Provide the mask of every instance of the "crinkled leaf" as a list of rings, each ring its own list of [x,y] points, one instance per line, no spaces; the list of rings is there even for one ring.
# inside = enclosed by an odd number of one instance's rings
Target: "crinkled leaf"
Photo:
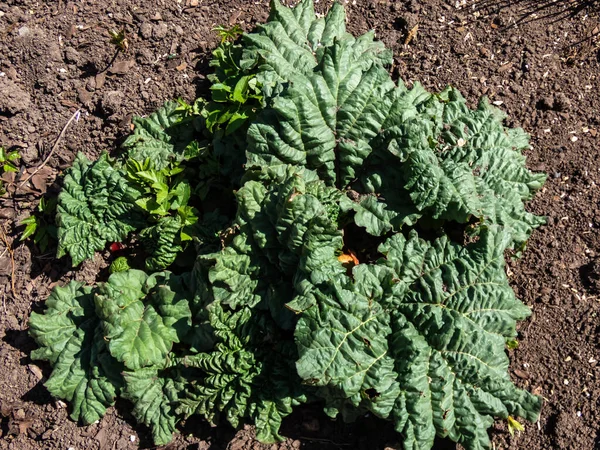
[[[123,374],[126,385],[123,396],[133,402],[134,406],[132,413],[136,420],[150,427],[153,440],[156,445],[164,445],[170,442],[178,420],[178,416],[175,411],[183,385],[179,380],[172,378],[173,374],[168,371],[159,370],[151,367],[137,369],[133,371],[125,371]]]
[[[139,197],[140,193],[128,185],[124,172],[113,167],[107,154],[102,154],[98,160],[92,163],[80,152],[64,180],[64,185],[59,197],[56,220],[58,225],[58,245],[57,258],[69,253],[74,266],[79,265],[82,261],[93,257],[95,251],[104,249],[107,242],[119,242],[125,239],[129,233],[144,225],[144,217],[134,201]]]
[[[88,319],[94,308],[92,289],[79,282],[72,281],[64,287],[58,286],[54,288],[45,303],[47,308],[43,315],[32,311],[29,322],[29,334],[33,337],[40,347],[32,352],[31,358],[45,360],[55,363],[64,348],[79,326]]]
[[[395,235],[379,249],[386,255],[385,264],[397,270],[395,294],[387,297],[390,306],[394,306],[391,319],[390,351],[395,360],[401,392],[394,410],[396,428],[406,436],[405,448],[430,448],[435,436],[447,436],[470,449],[489,448],[489,440],[486,431],[495,416],[506,417],[511,414],[535,420],[539,413],[541,399],[515,387],[508,374],[508,358],[504,350],[506,337],[515,335],[515,322],[529,315],[529,309],[516,299],[504,272],[503,251],[510,242],[510,234],[494,229],[483,231],[477,242],[465,248],[441,238],[432,245],[418,239],[413,233],[408,241],[401,235]]]
[[[370,142],[378,133],[392,104],[391,94],[394,86],[386,69],[369,59],[363,59],[363,53],[369,46],[373,36],[364,36],[358,39],[347,37],[324,49],[323,58],[312,74],[297,76],[256,119],[249,129],[248,163],[263,166],[290,164],[306,167],[317,171],[320,177],[330,185],[344,186],[356,176],[357,171],[372,151]]]
[[[180,235],[182,227],[181,217],[177,216],[164,216],[156,224],[148,227],[140,231],[139,237],[146,250],[150,255],[145,262],[146,269],[150,271],[162,270],[171,265],[182,250]]]
[[[271,11],[268,22],[258,26],[255,32],[243,36],[244,44],[243,58],[240,65],[246,70],[260,64],[261,80],[265,78],[264,73],[275,73],[279,79],[287,80],[299,73],[310,74],[323,57],[324,51],[340,40],[353,38],[346,30],[345,24],[346,16],[342,4],[335,3],[325,17],[317,18],[315,14],[313,0],[302,0],[292,9],[283,6],[279,0],[271,0]],[[371,34],[366,34],[361,49],[363,60],[375,61],[381,64],[391,64],[391,53],[379,42],[374,42]]]
[[[194,137],[194,128],[189,120],[184,120],[178,102],[169,102],[145,118],[137,117],[132,120],[135,126],[134,132],[124,141],[123,146],[127,151],[127,158],[143,161],[148,158],[152,160],[156,170],[164,169],[173,161],[181,161],[186,159],[186,150]]]
[[[179,341],[184,340],[190,332],[192,315],[189,299],[194,295],[191,288],[190,274],[176,275],[169,272],[160,272],[150,276],[146,281],[145,291],[148,292],[147,302],[153,305],[157,312],[163,318],[164,326],[175,329]]]
[[[32,353],[32,358],[49,360],[53,365],[53,372],[45,384],[51,395],[72,402],[72,418],[86,424],[92,423],[102,418],[108,406],[112,405],[122,383],[120,373],[123,367],[108,353],[99,322],[94,312],[93,299],[94,291],[78,282],[72,282],[64,287],[56,287],[46,302],[47,309],[44,314],[32,313],[30,320],[30,334],[41,347]]]
[[[178,342],[178,337],[175,329],[169,327],[164,322],[173,323],[171,318],[166,319],[161,316],[152,305],[145,305],[143,301],[145,294],[143,288],[148,276],[144,272],[136,270],[112,274],[107,282],[100,286],[99,291],[95,298],[96,310],[103,323],[105,334],[111,354],[118,360],[124,363],[127,368],[135,370],[146,366],[159,365],[163,363],[174,342]]]
[[[324,397],[329,407],[341,406],[347,401],[358,407],[364,399],[368,401],[369,410],[385,418],[389,414],[398,393],[395,379],[394,362],[389,353],[387,338],[391,331],[389,324],[389,315],[380,304],[364,295],[359,285],[354,292],[335,284],[331,290],[317,293],[317,304],[303,313],[296,327],[295,336],[300,358],[296,364],[298,373],[305,383],[324,387],[318,394]]]
[[[94,316],[79,326],[64,347],[53,367],[52,374],[45,384],[50,393],[54,396],[71,402],[71,417],[87,425],[95,422],[103,417],[107,407],[112,406],[122,384],[120,373],[124,367],[109,354],[102,336],[102,332],[98,319]]]

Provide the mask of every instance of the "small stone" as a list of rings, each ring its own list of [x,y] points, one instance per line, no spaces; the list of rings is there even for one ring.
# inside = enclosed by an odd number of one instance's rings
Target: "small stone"
[[[99,72],[95,77],[95,89],[102,89],[102,88],[104,85],[106,78],[106,73],[104,72]]]
[[[107,115],[111,115],[117,112],[120,108],[124,99],[124,94],[120,91],[116,91],[114,90],[105,92],[101,100],[101,108],[103,112]]]
[[[75,49],[72,47],[67,47],[64,51],[65,58],[64,56],[64,58],[65,62],[74,64],[78,63],[81,57],[80,53]]]
[[[150,39],[152,38],[153,28],[152,24],[148,22],[143,22],[140,26],[140,33],[144,39]]]
[[[16,213],[14,209],[12,208],[2,208],[4,209],[0,209],[0,218],[2,219],[11,220],[15,218],[16,217]]]
[[[38,381],[42,379],[43,377],[43,375],[41,369],[37,366],[33,364],[30,364],[27,366],[28,368]]]
[[[29,94],[23,90],[12,81],[4,78],[0,78],[0,113],[4,112],[13,115],[24,111],[28,109],[31,102],[31,98]]]
[[[157,12],[152,16],[151,20],[156,21],[162,21],[163,19],[161,14],[159,13],[161,12]]]
[[[92,95],[87,90],[83,88],[78,88],[80,89],[77,89],[78,94],[78,98],[81,103],[86,106],[90,106],[92,99]]]
[[[168,33],[168,28],[167,24],[163,23],[159,23],[154,26],[153,31],[153,37],[157,39],[162,39],[166,37]]]
[[[31,34],[31,30],[26,26],[24,26],[18,29],[18,33],[20,37],[26,37],[30,35]]]
[[[514,373],[518,378],[525,379],[529,379],[529,375],[524,371],[519,369],[515,369],[514,372]]]
[[[113,64],[107,71],[111,74],[125,74],[135,65],[135,61],[133,60],[127,60],[125,61],[120,61]]]

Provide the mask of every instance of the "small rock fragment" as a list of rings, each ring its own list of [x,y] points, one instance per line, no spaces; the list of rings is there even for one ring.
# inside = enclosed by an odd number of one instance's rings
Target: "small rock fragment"
[[[111,74],[125,74],[135,65],[135,61],[133,60],[127,60],[125,61],[120,61],[113,64],[107,71]]]
[[[140,33],[144,39],[151,39],[152,37],[153,27],[151,23],[147,22],[143,22],[140,26]]]
[[[0,114],[7,114],[14,115],[26,111],[29,107],[31,102],[31,98],[29,94],[20,88],[17,84],[10,80],[6,79],[6,77],[0,77]]]
[[[75,48],[71,47],[67,47],[64,51],[64,61],[70,64],[76,64],[80,62],[81,56],[80,54]]]
[[[77,88],[79,102],[80,101],[84,106],[88,106],[90,105],[92,100],[92,96],[90,92],[89,92],[84,88],[79,88],[78,90]]]
[[[156,39],[162,39],[166,37],[168,33],[168,25],[163,22],[154,25],[153,30],[153,37]]]
[[[101,108],[104,114],[111,115],[118,111],[120,108],[124,99],[124,94],[120,91],[114,91],[108,91],[103,94],[101,101]]]

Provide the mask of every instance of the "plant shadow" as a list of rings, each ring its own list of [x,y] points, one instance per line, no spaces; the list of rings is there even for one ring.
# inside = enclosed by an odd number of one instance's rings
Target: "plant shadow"
[[[477,12],[488,15],[498,13],[509,8],[511,13],[515,14],[518,18],[515,22],[507,26],[513,26],[541,20],[549,20],[553,22],[572,18],[581,13],[600,13],[600,0],[481,0],[469,8],[473,12]]]

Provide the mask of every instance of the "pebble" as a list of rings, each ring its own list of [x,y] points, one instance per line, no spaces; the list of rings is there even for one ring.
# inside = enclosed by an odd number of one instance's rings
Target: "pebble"
[[[125,61],[121,61],[114,63],[110,68],[109,66],[108,72],[111,74],[124,74],[128,72],[135,64],[135,60],[127,60]],[[98,84],[98,80],[96,80],[97,85]],[[99,88],[98,85],[97,88]]]
[[[162,39],[166,37],[168,33],[168,26],[164,23],[160,23],[154,26],[153,33],[154,38],[158,39]]]
[[[113,114],[119,110],[121,106],[125,96],[122,92],[113,90],[105,92],[101,100],[101,107],[104,113],[108,115]]]
[[[29,28],[30,27],[24,26],[18,29],[18,33],[20,37],[27,37],[31,32]]]
[[[0,209],[0,218],[10,220],[15,218],[16,217],[16,213],[14,209],[12,208],[2,208],[4,209]]]
[[[153,28],[151,23],[147,22],[143,22],[140,26],[140,33],[144,39],[150,39],[152,36]]]
[[[78,90],[77,88],[78,95],[79,102],[86,106],[90,105],[91,104],[92,96],[87,90],[83,88],[79,88]]]

